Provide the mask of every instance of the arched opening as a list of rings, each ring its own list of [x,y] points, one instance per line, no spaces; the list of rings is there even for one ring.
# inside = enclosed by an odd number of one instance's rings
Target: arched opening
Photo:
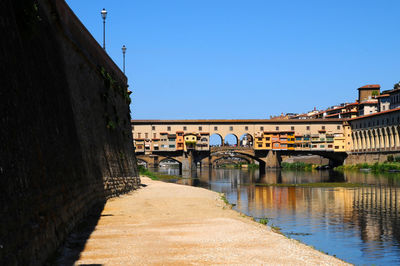
[[[158,171],[169,175],[181,175],[182,173],[182,163],[177,160],[173,158],[168,157],[159,161],[158,167]]]
[[[218,158],[213,161],[213,167],[220,167],[233,166],[242,165],[242,164],[246,165],[250,164],[251,161],[249,159],[241,157],[237,157],[233,156],[234,157],[228,156],[224,156]]]
[[[137,164],[138,166],[142,166],[146,168],[148,168],[148,163],[144,160],[138,158],[137,160]]]
[[[216,133],[210,136],[210,142],[209,140],[210,146],[222,146],[223,144],[223,140],[222,136]]]
[[[253,138],[250,134],[246,133],[244,134],[240,137],[240,146],[243,147],[253,147]]]
[[[228,146],[237,147],[238,145],[238,137],[236,135],[232,134],[229,134],[225,136],[224,141],[224,146]]]

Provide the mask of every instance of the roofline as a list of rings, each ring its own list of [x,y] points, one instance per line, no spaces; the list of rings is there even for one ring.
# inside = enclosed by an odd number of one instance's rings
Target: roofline
[[[131,120],[131,125],[145,125],[168,124],[212,124],[218,125],[221,124],[292,124],[297,123],[301,124],[324,123],[333,123],[344,122],[349,119],[343,118],[339,119],[282,119],[278,120],[264,119],[205,119],[193,120],[195,119],[187,120]]]
[[[348,119],[349,122],[360,119],[369,118],[367,117],[377,116],[393,112],[400,111],[400,107],[398,108],[392,109],[376,113],[366,115],[357,117],[356,118]]]

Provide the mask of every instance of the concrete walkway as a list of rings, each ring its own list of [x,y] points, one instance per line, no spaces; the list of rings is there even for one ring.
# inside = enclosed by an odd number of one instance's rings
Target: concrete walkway
[[[76,264],[129,265],[157,264],[163,265],[204,264],[280,264],[303,265],[338,265],[344,263],[336,258],[326,255],[298,242],[273,232],[267,227],[253,221],[226,207],[219,194],[205,189],[155,181],[142,176],[142,183],[147,186],[131,193],[108,201],[96,228],[90,236],[80,257]]]

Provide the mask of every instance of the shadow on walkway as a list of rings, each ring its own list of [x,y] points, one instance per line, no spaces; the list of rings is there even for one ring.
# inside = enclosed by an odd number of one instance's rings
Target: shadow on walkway
[[[67,266],[75,265],[75,262],[80,259],[80,255],[84,248],[90,236],[95,229],[101,216],[113,216],[109,214],[102,214],[105,204],[105,202],[96,205],[90,210],[87,216],[82,219],[69,235],[63,245],[59,248],[57,252],[45,265],[46,266],[52,265]],[[77,264],[83,266],[100,266],[103,264]]]

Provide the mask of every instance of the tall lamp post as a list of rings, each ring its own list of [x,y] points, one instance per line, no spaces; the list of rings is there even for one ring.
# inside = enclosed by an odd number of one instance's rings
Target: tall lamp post
[[[126,51],[127,49],[125,45],[122,46],[123,60],[123,72],[125,75],[125,57]]]
[[[103,21],[103,48],[105,51],[105,23],[107,15],[107,12],[104,7],[102,11],[101,10],[101,14]]]

